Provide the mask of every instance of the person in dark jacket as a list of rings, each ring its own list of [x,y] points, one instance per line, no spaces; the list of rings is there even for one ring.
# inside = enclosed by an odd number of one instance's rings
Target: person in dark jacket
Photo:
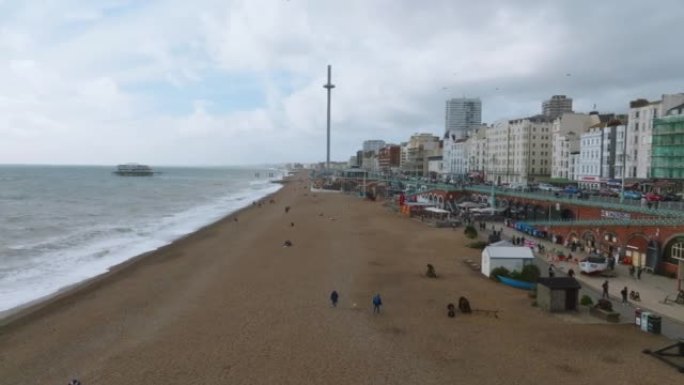
[[[331,294],[330,295],[330,299],[333,307],[337,307],[336,306],[338,302],[339,295],[337,291],[333,290]]]
[[[627,300],[628,294],[628,289],[626,286],[620,291],[622,298],[622,303],[625,304],[629,301]]]
[[[373,306],[374,310],[374,313],[380,313],[380,308],[382,305],[382,300],[380,296],[380,294],[376,294],[372,299]]]

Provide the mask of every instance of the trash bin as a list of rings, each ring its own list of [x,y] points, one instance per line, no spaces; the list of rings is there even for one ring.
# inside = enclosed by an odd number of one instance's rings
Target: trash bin
[[[660,334],[661,332],[661,317],[657,316],[653,314],[649,314],[647,322],[647,331],[653,334]]]
[[[640,329],[645,332],[649,331],[648,330],[648,319],[651,314],[650,312],[642,312],[641,315],[640,325]]]
[[[640,308],[636,308],[635,311],[635,324],[638,328],[640,326],[641,322],[641,315],[642,311]]]

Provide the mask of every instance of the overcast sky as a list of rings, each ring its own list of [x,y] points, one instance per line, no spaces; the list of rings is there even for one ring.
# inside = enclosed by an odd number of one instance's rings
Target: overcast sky
[[[575,110],[582,111],[625,112],[631,99],[684,91],[684,51],[681,38],[684,15],[684,0],[639,1],[427,0],[166,0],[162,1],[84,0],[0,1],[0,163],[79,164],[112,164],[134,161],[158,165],[225,165],[324,160],[325,156],[325,65],[333,64],[332,159],[347,160],[366,138],[400,142],[415,132],[444,133],[444,101],[450,97],[481,97],[485,122],[537,114],[542,100],[554,94],[567,94],[575,99]]]

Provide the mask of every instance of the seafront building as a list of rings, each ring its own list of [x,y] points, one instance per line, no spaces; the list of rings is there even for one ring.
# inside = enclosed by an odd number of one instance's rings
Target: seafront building
[[[668,110],[665,116],[654,120],[653,125],[652,157],[651,172],[652,177],[662,179],[676,180],[680,182],[684,182],[684,104],[681,104]]]
[[[649,101],[645,99],[638,99],[630,102],[629,119],[627,130],[627,178],[636,178],[645,179],[651,177],[652,139],[653,124],[654,120],[664,116],[666,112],[676,106],[684,103],[684,93],[668,94],[662,95],[661,99],[656,101]]]
[[[488,139],[487,155],[490,159],[486,168],[487,180],[497,183],[527,183],[536,182],[540,179],[546,179],[550,176],[552,151],[551,146],[551,135],[552,121],[543,114],[525,118],[496,122],[488,132]]]
[[[477,129],[481,125],[482,121],[481,115],[482,113],[482,106],[480,98],[453,98],[446,101],[445,114],[445,135],[453,136],[457,139],[465,139],[470,131]]]
[[[467,173],[469,178],[476,180],[483,180],[485,171],[485,165],[487,157],[487,145],[488,137],[487,135],[489,127],[485,125],[483,125],[475,130],[467,140],[465,152],[467,155]]]
[[[401,146],[396,145],[392,144],[387,144],[378,150],[378,168],[379,172],[386,174],[396,171],[400,168],[401,152]]]
[[[606,123],[598,123],[590,127],[587,132],[580,136],[580,145],[579,168],[576,176],[578,183],[581,188],[593,189],[600,189],[601,185],[617,178],[621,178],[621,167],[618,167],[619,161],[621,162],[623,151],[624,136],[626,125],[618,120],[612,120]]]
[[[593,112],[589,114],[579,113],[568,113],[567,111],[553,121],[552,130],[552,156],[551,179],[569,181],[575,178],[572,156],[580,153],[580,135],[586,131],[589,127],[600,122],[599,113]]]
[[[415,133],[402,149],[401,159],[402,158],[401,170],[404,174],[414,176],[427,176],[428,172],[428,157],[441,155],[441,143],[440,138],[429,133]]]

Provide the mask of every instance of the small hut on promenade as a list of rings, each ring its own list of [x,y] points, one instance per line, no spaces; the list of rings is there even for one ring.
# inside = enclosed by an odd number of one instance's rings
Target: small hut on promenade
[[[569,277],[551,277],[547,278],[538,278],[536,299],[537,303],[540,308],[550,312],[576,311],[578,309],[580,284],[575,278]]]

